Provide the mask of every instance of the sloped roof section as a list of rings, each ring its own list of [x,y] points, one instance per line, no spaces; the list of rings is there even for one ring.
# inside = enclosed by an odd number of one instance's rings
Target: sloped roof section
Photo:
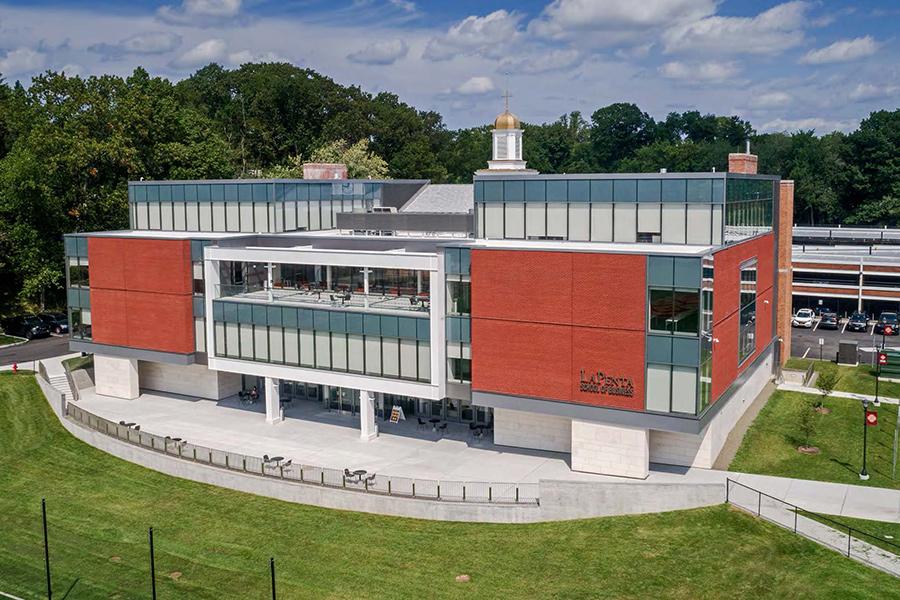
[[[474,186],[470,184],[430,184],[425,186],[401,208],[399,212],[432,213],[468,213],[474,211]]]

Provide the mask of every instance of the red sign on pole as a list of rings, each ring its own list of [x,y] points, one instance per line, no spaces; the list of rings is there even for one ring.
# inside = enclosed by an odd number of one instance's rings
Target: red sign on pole
[[[883,329],[885,335],[893,335],[893,326],[889,325],[885,325]]]
[[[881,365],[886,365],[888,364],[888,360],[887,355],[885,352],[879,352],[878,355],[878,364]]]
[[[869,426],[877,426],[878,422],[878,415],[877,411],[869,411],[867,410],[865,415],[866,425]]]

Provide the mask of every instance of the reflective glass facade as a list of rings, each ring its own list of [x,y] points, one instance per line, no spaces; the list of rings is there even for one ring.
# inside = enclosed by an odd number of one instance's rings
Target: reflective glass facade
[[[711,173],[707,176],[689,177],[679,174],[627,178],[598,175],[583,179],[566,177],[540,176],[522,178],[484,177],[475,181],[476,237],[487,239],[534,239],[608,242],[719,245],[771,231],[776,179]]]
[[[330,229],[335,226],[334,214],[345,212],[365,212],[373,207],[381,205],[383,183],[372,182],[340,181],[329,182],[298,180],[294,181],[166,182],[133,182],[129,184],[130,221],[132,229],[197,232],[273,233],[280,232]]]
[[[446,309],[447,381],[460,383],[471,383],[471,268],[470,248],[446,248],[445,256],[446,284],[447,288]]]
[[[68,315],[71,339],[90,340],[92,336],[92,326],[90,296],[90,277],[88,259],[88,243],[87,237],[69,234],[64,237],[64,244],[66,259],[66,276]]]

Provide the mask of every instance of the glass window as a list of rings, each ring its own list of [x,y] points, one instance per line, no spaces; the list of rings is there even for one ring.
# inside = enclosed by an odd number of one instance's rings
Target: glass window
[[[697,335],[699,327],[699,290],[661,289],[651,287],[649,297],[650,304],[649,308],[650,316],[649,322],[650,330],[654,332],[662,332]]]
[[[754,353],[756,345],[755,335],[756,331],[756,303],[757,281],[757,260],[753,259],[742,264],[740,268],[740,292],[739,351],[739,362],[743,362]]]
[[[694,414],[697,412],[697,368],[676,366],[672,368],[672,411],[681,413]]]
[[[670,408],[671,382],[671,367],[667,365],[648,364],[647,373],[646,409],[652,411],[669,412]]]

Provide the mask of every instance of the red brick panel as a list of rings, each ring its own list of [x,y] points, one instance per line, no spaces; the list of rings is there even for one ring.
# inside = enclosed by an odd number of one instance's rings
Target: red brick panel
[[[90,269],[90,289],[113,289],[122,290],[126,289],[125,282],[125,263],[127,254],[126,239],[105,237],[89,237],[88,242],[88,254]]]
[[[159,294],[135,291],[128,291],[126,296],[127,318],[128,346],[132,347],[179,353],[189,353],[194,351],[194,330],[192,306],[192,297],[188,295]]]
[[[798,285],[794,285],[792,288],[792,292],[796,292],[800,294],[817,295],[828,294],[833,295],[837,295],[848,298],[856,299],[858,295],[858,288],[840,288],[818,287]]]
[[[714,338],[712,349],[712,394],[713,402],[719,398],[728,388],[737,376],[738,348],[738,313],[733,313],[732,315],[714,326],[713,334]]]
[[[572,329],[567,326],[501,320],[481,319],[473,322],[473,341],[472,382],[473,388],[483,391],[567,401],[571,399],[572,347]]]
[[[90,293],[92,324],[92,340],[98,343],[123,346],[128,346],[128,335],[126,301],[126,292],[122,290],[115,290],[91,288]]]
[[[471,256],[472,289],[477,291],[472,293],[472,318],[488,318],[551,323],[571,323],[572,313],[572,254],[563,252],[545,252],[490,250],[472,250]]]
[[[169,352],[190,353],[194,351],[194,338],[190,241],[102,237],[91,237],[88,242],[88,256],[90,268],[92,327],[93,340],[98,343]]]
[[[595,328],[575,327],[573,331],[572,346],[572,372],[570,378],[572,389],[571,399],[576,403],[640,410],[644,409],[645,336],[643,331],[621,331]],[[581,370],[584,370],[586,379],[600,371],[606,376],[617,378],[627,378],[631,380],[633,391],[633,396],[594,393],[590,391],[581,391]]]
[[[573,257],[572,280],[572,305],[573,323],[579,325],[644,331],[646,322],[646,256],[639,255],[575,253]]]
[[[774,288],[770,288],[757,294],[756,318],[756,348],[754,357],[762,352],[774,336],[773,325],[773,315],[774,309],[773,296]]]

